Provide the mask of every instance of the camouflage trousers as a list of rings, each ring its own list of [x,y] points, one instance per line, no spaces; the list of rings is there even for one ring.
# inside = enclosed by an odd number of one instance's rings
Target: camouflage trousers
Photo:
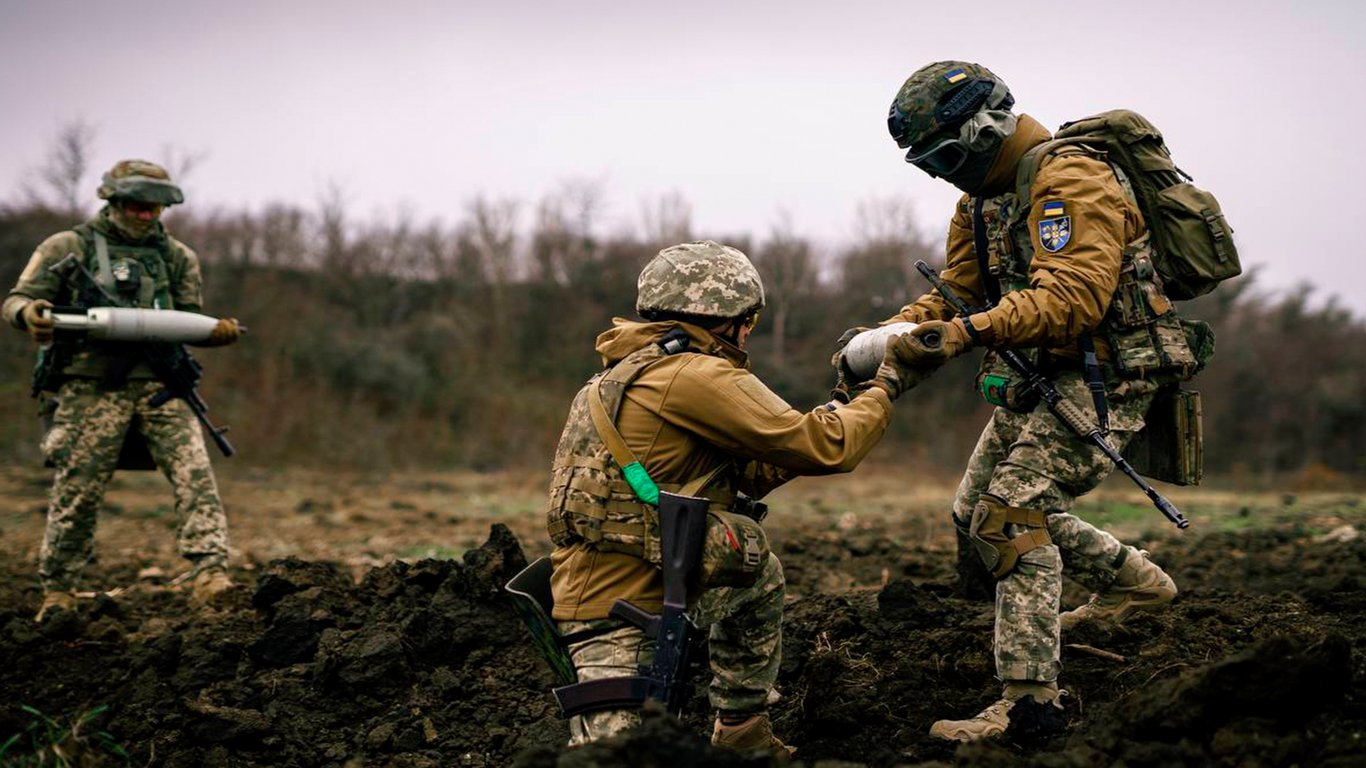
[[[46,529],[40,553],[40,576],[46,591],[75,589],[82,568],[93,556],[97,513],[102,505],[107,484],[114,473],[126,432],[135,426],[142,435],[155,462],[172,485],[177,523],[177,550],[200,568],[226,564],[228,552],[227,524],[199,423],[182,400],[173,400],[153,409],[147,402],[162,386],[154,380],[133,380],[116,389],[104,392],[93,379],[75,379],[62,386],[52,428],[43,439],[42,450],[57,468],[51,492]]]
[[[713,677],[708,688],[709,702],[714,709],[740,712],[759,711],[778,698],[774,689],[781,660],[782,644],[782,622],[785,588],[782,566],[776,555],[770,553],[753,586],[744,588],[714,588],[702,593],[689,613],[695,624],[708,631],[709,664]],[[655,643],[634,627],[625,627],[570,646],[579,681],[636,675],[640,666],[653,660]],[[608,710],[570,718],[570,746],[602,739],[637,725],[641,721],[636,710]],[[598,621],[562,621],[557,623],[564,634],[594,627]]]
[[[997,675],[1001,680],[1056,681],[1061,670],[1059,614],[1063,572],[1095,592],[1112,584],[1125,557],[1134,551],[1106,532],[1069,513],[1076,498],[1093,490],[1114,468],[1103,452],[1074,434],[1042,405],[1023,415],[998,407],[981,435],[969,462],[954,502],[954,516],[967,521],[982,493],[992,493],[1011,506],[1044,510],[1052,544],[1025,553],[1011,572],[997,582],[994,646]],[[1157,386],[1145,381],[1129,381],[1109,388],[1110,442],[1120,449],[1140,430]],[[1064,372],[1053,381],[1060,391],[1094,420],[1095,414],[1089,390],[1079,373]],[[1006,534],[1013,536],[1024,531],[1010,524]]]

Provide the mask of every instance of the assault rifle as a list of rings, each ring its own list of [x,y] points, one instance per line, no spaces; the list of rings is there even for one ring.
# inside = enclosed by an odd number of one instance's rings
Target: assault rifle
[[[1190,525],[1178,509],[1147,482],[1108,440],[1100,427],[1092,423],[1081,409],[1062,395],[1050,380],[1040,373],[1028,359],[1011,349],[999,348],[994,351],[1013,369],[1023,377],[1021,385],[1025,390],[1037,395],[1054,415],[1078,436],[1094,445],[1144,492],[1160,512],[1181,530]],[[971,307],[946,284],[935,270],[922,260],[917,260],[914,265],[967,323],[968,316],[980,310]],[[927,339],[927,343],[934,345],[935,341]]]
[[[661,614],[649,613],[623,600],[616,600],[609,615],[639,628],[656,643],[654,658],[649,665],[642,665],[638,675],[578,682],[553,689],[564,716],[568,717],[598,710],[638,708],[648,700],[658,701],[668,712],[679,715],[689,695],[687,680],[688,664],[696,628],[686,614],[688,585],[696,581],[706,530],[708,499],[660,491],[658,503],[663,561],[664,599]]]
[[[136,310],[118,307],[120,301],[95,278],[75,254],[71,253],[48,269],[61,274],[72,265],[83,275],[87,288],[80,292],[81,307],[54,307],[53,312],[57,330],[78,330],[113,339],[182,338],[176,334],[188,334],[194,338],[206,338],[210,328],[203,323],[213,319],[182,312],[167,312],[167,322],[158,324],[141,315],[146,312],[157,313],[165,310]],[[150,398],[149,405],[156,409],[172,399],[182,398],[225,457],[234,456],[235,449],[225,436],[230,427],[216,427],[207,416],[208,406],[196,390],[204,369],[181,344],[164,341],[139,341],[140,353],[164,388]],[[49,349],[35,374],[35,395],[42,389],[46,378],[60,375],[60,369],[52,370],[63,357]],[[115,308],[105,311],[91,306],[105,302]],[[62,321],[62,315],[75,315]]]

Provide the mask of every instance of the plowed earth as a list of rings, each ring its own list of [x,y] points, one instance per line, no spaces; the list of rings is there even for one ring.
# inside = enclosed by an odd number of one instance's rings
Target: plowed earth
[[[500,587],[545,546],[519,512],[519,537],[504,525],[457,515],[464,537],[477,528],[485,542],[456,557],[365,562],[338,540],[336,560],[318,556],[327,543],[315,541],[306,558],[260,556],[270,549],[247,522],[232,576],[243,586],[213,609],[197,609],[172,581],[166,541],[149,541],[147,553],[116,545],[144,527],[118,512],[88,579],[94,589],[127,588],[115,597],[99,594],[40,626],[31,621],[39,600],[32,557],[41,527],[41,477],[9,475],[0,583],[0,742],[32,721],[20,704],[62,717],[108,705],[98,724],[129,751],[136,766],[411,766],[768,765],[766,760],[714,752],[704,740],[710,724],[701,692],[683,722],[659,715],[622,740],[565,751],[566,730],[548,693],[552,681]],[[969,716],[996,698],[991,653],[992,607],[952,596],[951,541],[944,535],[906,537],[909,527],[878,519],[838,527],[809,517],[775,529],[774,540],[791,586],[775,728],[811,764],[1129,765],[1366,765],[1366,526],[1286,515],[1261,527],[1193,534],[1153,533],[1140,540],[1183,590],[1169,610],[1134,616],[1118,627],[1084,627],[1063,638],[1068,731],[1044,740],[1017,737],[961,748],[930,739],[927,728],[936,718]],[[413,490],[395,509],[426,520],[428,500]],[[316,515],[316,508],[293,500],[294,515]],[[1063,602],[1074,605],[1086,595],[1070,585]],[[348,536],[365,523],[347,519]]]

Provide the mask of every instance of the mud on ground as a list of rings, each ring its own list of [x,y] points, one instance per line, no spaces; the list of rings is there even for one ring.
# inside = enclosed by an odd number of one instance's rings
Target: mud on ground
[[[927,737],[933,719],[969,716],[996,697],[990,650],[992,608],[953,597],[948,536],[905,535],[922,523],[806,516],[774,531],[775,544],[791,581],[776,727],[808,763],[832,765],[1360,765],[1366,754],[1366,526],[1357,514],[1292,514],[1290,502],[1271,525],[1189,534],[1154,531],[1139,541],[1175,578],[1184,591],[1167,611],[1133,617],[1120,627],[1084,628],[1064,638],[1069,730],[1046,741],[1019,740],[956,748]],[[337,557],[259,557],[268,546],[256,541],[235,562],[234,577],[244,586],[214,610],[195,609],[170,581],[175,564],[101,540],[109,551],[90,571],[93,586],[134,585],[116,598],[95,597],[41,627],[31,621],[39,600],[29,546],[13,543],[34,533],[30,498],[1,517],[6,556],[0,564],[0,742],[32,721],[20,703],[57,717],[109,705],[97,724],[132,753],[132,763],[171,766],[406,766],[767,765],[766,761],[713,752],[703,740],[710,724],[700,692],[683,723],[658,717],[622,741],[566,752],[566,731],[548,693],[552,681],[499,587],[544,547],[528,526],[518,528],[526,545],[506,525],[466,520],[464,530],[481,529],[487,541],[457,557],[397,560],[368,555]],[[408,489],[396,512],[426,519],[419,490]],[[306,500],[292,499],[295,516],[316,514]],[[1064,601],[1074,605],[1086,596],[1071,586]]]

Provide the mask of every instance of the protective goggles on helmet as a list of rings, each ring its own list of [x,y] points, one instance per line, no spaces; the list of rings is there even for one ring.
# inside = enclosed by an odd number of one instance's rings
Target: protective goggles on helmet
[[[986,151],[997,146],[1015,132],[1017,118],[1013,113],[1002,109],[989,109],[978,112],[960,126],[956,136],[948,136],[922,148],[911,147],[904,159],[934,177],[947,177],[960,170],[973,153]]]

